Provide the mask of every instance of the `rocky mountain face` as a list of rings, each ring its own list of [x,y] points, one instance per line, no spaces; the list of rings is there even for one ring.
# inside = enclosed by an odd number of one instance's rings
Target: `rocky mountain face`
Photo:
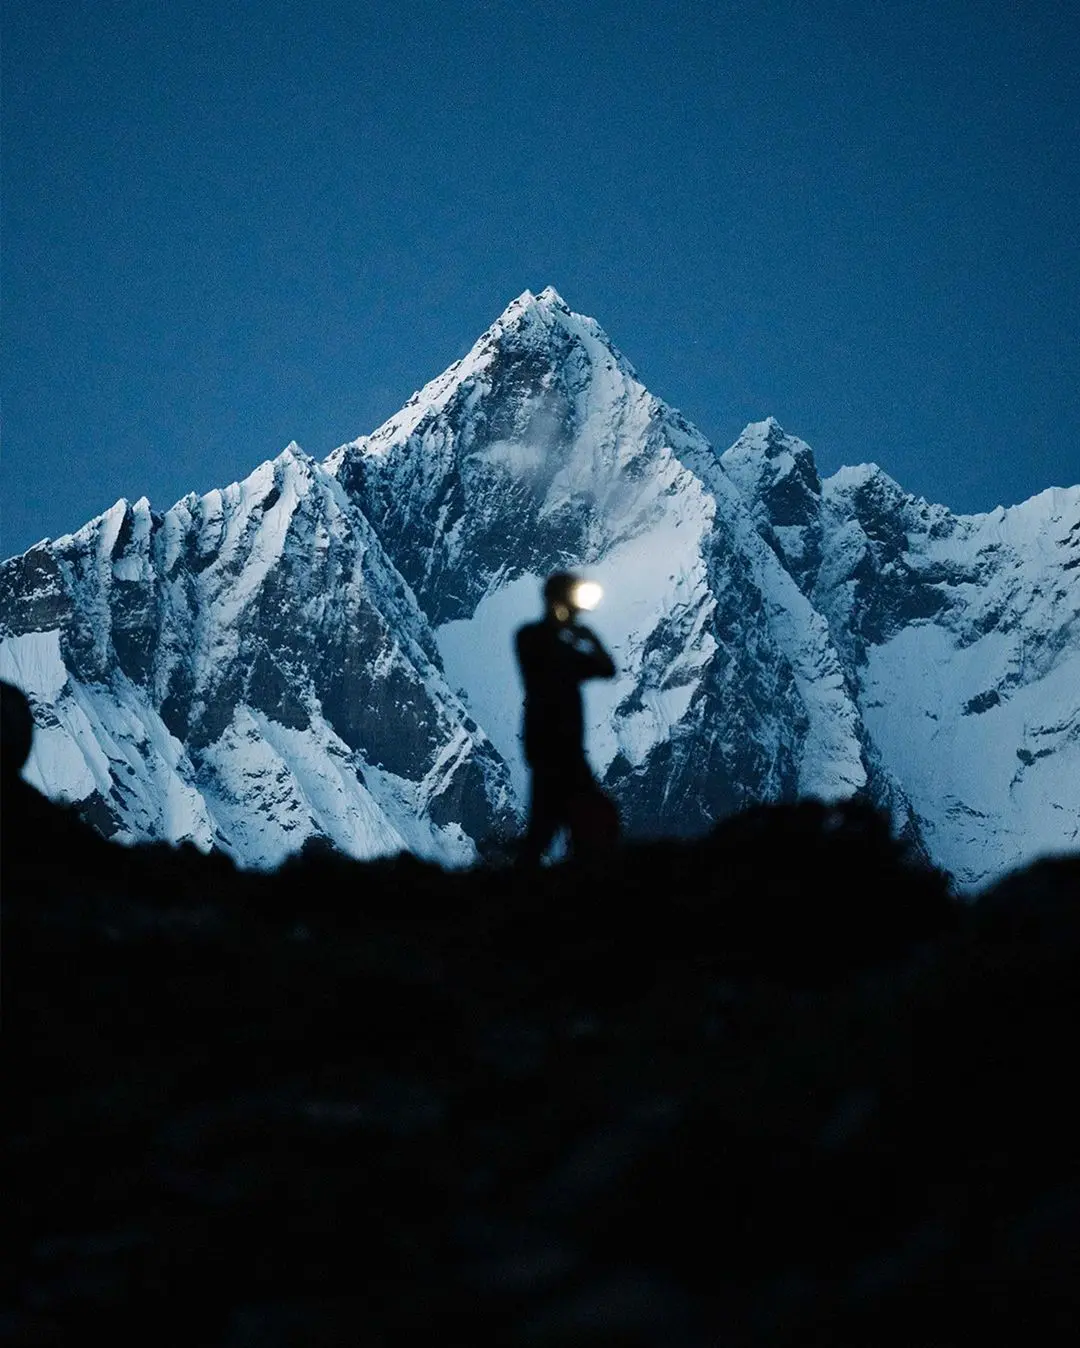
[[[1080,808],[1080,488],[1054,489],[1012,509],[966,519],[911,497],[875,466],[845,469],[822,483],[809,448],[770,420],[753,426],[722,456],[676,411],[652,396],[593,319],[575,315],[552,289],[515,300],[466,357],[422,390],[388,423],[317,464],[293,446],[238,485],[182,501],[163,515],[123,501],[73,535],[38,545],[0,570],[4,628],[0,674],[29,693],[39,728],[27,778],[50,794],[78,801],[106,833],[220,846],[246,865],[272,865],[313,837],[360,857],[406,848],[447,861],[468,861],[483,843],[513,830],[526,785],[517,742],[521,692],[511,656],[513,628],[538,612],[541,580],[554,568],[581,568],[606,587],[595,625],[616,658],[618,678],[587,690],[590,757],[634,835],[693,834],[752,801],[861,796],[889,809],[898,829],[969,887],[1036,854],[1077,845]]]
[[[874,464],[845,469],[820,483],[809,448],[769,421],[746,432],[721,460],[747,498],[760,531],[825,618],[845,667],[868,741],[911,802],[929,852],[967,888],[1026,859],[1080,845],[1080,488],[1052,488],[1017,506],[967,518],[914,498]]]
[[[275,864],[316,835],[357,856],[406,847],[421,854],[464,860],[474,855],[473,839],[510,823],[513,805],[506,768],[441,673],[431,630],[364,517],[325,470],[292,446],[238,485],[181,501],[164,515],[122,501],[74,535],[38,546],[4,566],[5,632],[0,673],[30,694],[38,727],[28,778],[49,795],[82,801],[86,814],[108,834],[217,845],[248,864]]]

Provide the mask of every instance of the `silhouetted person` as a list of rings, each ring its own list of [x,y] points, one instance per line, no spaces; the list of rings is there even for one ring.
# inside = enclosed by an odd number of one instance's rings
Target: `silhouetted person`
[[[580,683],[587,679],[614,677],[615,665],[595,634],[577,620],[587,588],[577,575],[557,572],[546,581],[543,592],[546,613],[540,621],[522,626],[516,634],[516,651],[525,690],[524,723],[524,754],[532,772],[528,827],[519,852],[521,864],[537,865],[561,828],[569,828],[574,852],[582,852],[588,833],[617,832],[617,814],[597,785],[586,760]]]
[[[27,695],[15,686],[0,680],[0,887],[6,899],[45,893],[61,874],[61,884],[74,883],[79,893],[96,880],[107,878],[114,891],[117,886],[117,865],[108,859],[114,848],[80,818],[74,806],[49,800],[20,775],[33,747],[34,719]]]
[[[0,684],[0,762],[2,766],[2,782],[4,787],[15,783],[31,752],[34,723],[29,700],[19,688],[2,680]]]

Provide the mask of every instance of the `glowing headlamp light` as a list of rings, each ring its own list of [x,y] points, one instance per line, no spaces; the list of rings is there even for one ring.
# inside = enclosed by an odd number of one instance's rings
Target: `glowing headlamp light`
[[[601,600],[603,593],[602,587],[597,583],[590,581],[582,581],[573,587],[570,598],[575,608],[586,611],[594,609]]]

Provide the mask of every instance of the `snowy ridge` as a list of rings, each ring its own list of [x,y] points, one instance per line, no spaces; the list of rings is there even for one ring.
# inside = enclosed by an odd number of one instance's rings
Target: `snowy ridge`
[[[1080,846],[1080,488],[1052,488],[1019,505],[967,518],[912,496],[875,464],[847,467],[819,483],[808,448],[771,421],[750,428],[723,457],[724,466],[745,492],[759,530],[826,618],[844,660],[868,740],[892,780],[902,783],[932,855],[967,889],[1036,856]]]
[[[181,501],[163,516],[151,516],[147,502],[119,503],[81,530],[26,554],[19,570],[45,570],[50,586],[19,587],[11,617],[28,631],[8,630],[0,652],[0,671],[30,694],[39,728],[26,776],[48,794],[83,802],[90,818],[122,840],[155,837],[223,847],[247,865],[274,865],[316,836],[358,857],[406,848],[445,861],[469,861],[476,847],[456,816],[486,819],[496,829],[512,805],[508,779],[491,746],[440,675],[434,644],[407,588],[336,481],[293,445],[240,483]],[[35,631],[35,610],[46,593],[59,599],[56,628]],[[449,763],[443,747],[449,739],[457,746]]]
[[[962,884],[974,886],[1019,861],[1080,844],[1080,570],[1069,562],[1080,557],[1080,488],[1049,490],[1018,506],[974,517],[955,517],[907,498],[905,577],[918,617],[884,633],[867,651],[861,699],[867,726],[903,780],[924,823],[928,843]],[[920,603],[921,590],[935,598]]]
[[[394,418],[316,463],[294,444],[236,484],[182,500],[162,515],[123,500],[81,529],[3,564],[0,673],[29,691],[39,729],[28,776],[50,794],[75,799],[106,833],[222,846],[247,865],[273,865],[314,838],[361,857],[403,848],[455,863],[518,825],[526,784],[518,738],[521,693],[511,651],[514,628],[538,614],[541,579],[556,568],[582,568],[606,587],[594,624],[617,660],[618,677],[586,691],[590,757],[634,835],[697,833],[727,812],[762,800],[863,795],[891,811],[898,829],[969,887],[1036,854],[1080,845],[1080,488],[1053,488],[1018,506],[966,518],[912,497],[874,464],[844,469],[822,482],[810,447],[770,419],[751,424],[722,456],[676,411],[650,393],[595,320],[573,312],[552,288],[518,297],[461,360],[417,392]]]
[[[90,818],[99,824],[107,821],[106,800],[122,801],[122,821],[113,835],[121,842],[157,837],[171,842],[189,840],[206,849],[214,838],[213,825],[199,792],[190,784],[192,768],[181,744],[171,735],[155,711],[122,674],[111,689],[70,678],[61,655],[59,629],[10,637],[0,645],[0,678],[19,686],[30,696],[37,722],[32,753],[24,773],[28,781],[45,794],[60,801],[92,803]]]

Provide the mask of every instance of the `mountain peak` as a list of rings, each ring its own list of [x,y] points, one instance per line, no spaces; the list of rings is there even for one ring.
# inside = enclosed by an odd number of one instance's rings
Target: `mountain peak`
[[[843,466],[822,482],[822,494],[830,499],[841,498],[878,499],[896,502],[907,499],[909,495],[884,469],[874,462],[865,462],[860,464]]]
[[[600,332],[594,320],[575,314],[554,287],[548,285],[538,295],[527,289],[510,303],[479,340],[474,350],[487,350],[506,334],[531,333],[547,334],[564,327],[585,323]]]
[[[776,418],[770,415],[760,421],[749,423],[743,433],[743,437],[758,439],[765,441],[774,441],[784,435],[784,430]]]
[[[537,294],[530,289],[525,290],[507,305],[501,316],[496,322],[501,323],[533,308],[554,309],[569,313],[569,307],[554,286],[548,285]]]
[[[488,330],[461,364],[466,367],[476,358],[489,359],[499,348],[507,345],[556,352],[558,361],[563,363],[572,349],[587,368],[599,369],[606,367],[633,381],[638,381],[637,371],[594,318],[573,310],[554,287],[548,285],[538,296],[527,290],[512,303]]]
[[[821,485],[812,450],[803,440],[787,433],[773,416],[762,421],[750,423],[735,442],[721,457],[722,466],[748,499],[764,501],[773,512],[779,503],[776,499],[778,489],[785,498],[791,497],[793,488],[800,498],[805,498],[797,513],[801,522],[806,509],[812,509],[811,501],[820,495]],[[787,501],[782,514],[790,513],[793,501]],[[797,521],[786,520],[774,522],[793,523]]]
[[[731,448],[727,451],[727,455],[764,453],[767,458],[773,459],[781,454],[790,453],[800,458],[813,454],[809,446],[797,437],[787,433],[774,416],[768,416],[763,420],[749,423]]]
[[[366,456],[385,454],[391,445],[404,442],[439,416],[467,385],[490,383],[490,372],[511,352],[516,360],[525,353],[553,371],[572,351],[583,370],[605,369],[609,375],[637,381],[637,373],[593,317],[573,312],[553,286],[548,286],[537,295],[527,289],[514,299],[474,344],[468,353],[410,396],[404,407],[371,433],[336,448],[325,460],[326,467],[336,475],[355,451]],[[533,370],[534,377],[542,383],[544,379]]]
[[[561,296],[554,287],[549,285],[543,289],[537,297],[537,302],[552,307],[564,310],[568,312],[568,306]]]

